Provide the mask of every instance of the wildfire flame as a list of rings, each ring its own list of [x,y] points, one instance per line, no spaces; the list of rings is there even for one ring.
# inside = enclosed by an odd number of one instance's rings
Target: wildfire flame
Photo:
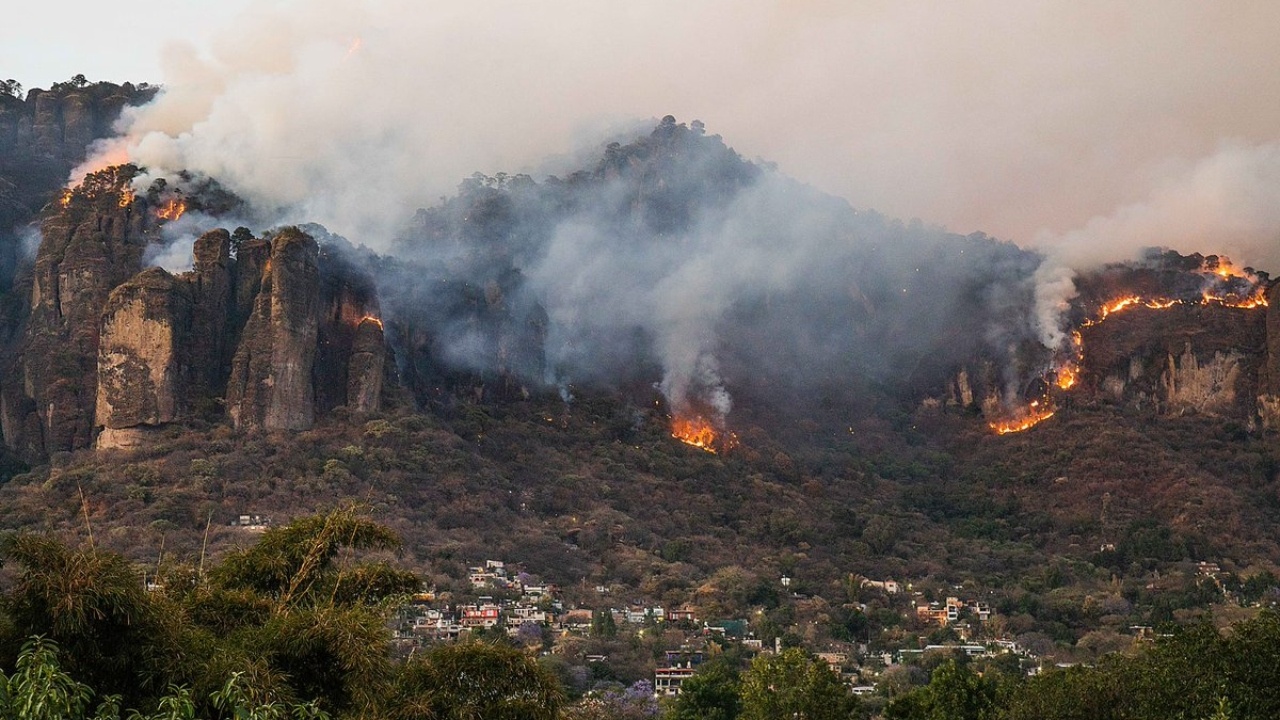
[[[174,197],[165,202],[165,204],[155,210],[155,214],[157,218],[170,221],[179,219],[186,211],[187,207],[184,199],[179,197]]]
[[[998,434],[1002,435],[1024,431],[1053,416],[1056,411],[1050,407],[1040,407],[1038,403],[1034,403],[1023,416],[1006,421],[989,423],[991,428]]]
[[[1257,276],[1248,271],[1235,268],[1227,258],[1218,258],[1216,266],[1208,263],[1200,269],[1202,273],[1211,274],[1223,280],[1244,279],[1254,286],[1245,294],[1205,290],[1199,300],[1183,298],[1147,297],[1136,295],[1124,296],[1103,304],[1092,317],[1081,323],[1080,327],[1072,332],[1072,345],[1065,359],[1059,359],[1054,370],[1053,384],[1061,391],[1069,391],[1078,384],[1081,363],[1084,356],[1083,338],[1080,329],[1098,325],[1112,315],[1133,307],[1161,310],[1182,305],[1218,305],[1229,308],[1250,309],[1267,307],[1266,289]],[[992,430],[1001,435],[1024,431],[1053,416],[1056,411],[1050,396],[1033,402],[1013,419],[989,423]],[[1050,379],[1046,374],[1046,383]]]
[[[1258,276],[1248,268],[1237,268],[1229,258],[1218,256],[1213,263],[1206,259],[1199,271],[1207,274],[1211,273],[1223,279],[1241,278],[1253,283],[1258,283]]]
[[[73,192],[71,189],[63,189],[60,194],[58,201],[61,206],[65,208],[69,206],[72,200]]]
[[[671,436],[682,442],[714,454],[721,444],[720,435],[712,423],[700,415],[689,418],[672,418]]]
[[[379,329],[384,329],[383,321],[379,318],[371,315],[368,315],[361,318],[357,325],[357,327],[367,322],[369,322],[377,325]]]
[[[1073,363],[1060,366],[1056,372],[1057,376],[1056,383],[1059,388],[1063,390],[1068,390],[1075,386],[1078,379],[1078,367]]]
[[[126,188],[121,191],[118,204],[120,208],[127,208],[134,202],[135,196],[134,192],[130,189]]]

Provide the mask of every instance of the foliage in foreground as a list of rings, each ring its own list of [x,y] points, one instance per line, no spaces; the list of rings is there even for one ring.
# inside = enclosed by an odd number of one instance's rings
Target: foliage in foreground
[[[140,575],[125,559],[90,545],[73,549],[50,537],[13,535],[0,544],[0,559],[14,568],[13,578],[0,595],[0,669],[13,669],[0,685],[0,718],[118,718],[123,706],[131,718],[238,718],[250,719],[343,717],[454,718],[554,718],[563,699],[557,681],[519,650],[476,643],[441,649],[404,664],[391,660],[388,618],[398,599],[421,586],[416,576],[381,563],[361,563],[348,559],[353,550],[395,548],[397,536],[348,507],[267,531],[255,546],[232,554],[206,574],[194,568],[172,568],[161,575],[158,589],[147,591]]]

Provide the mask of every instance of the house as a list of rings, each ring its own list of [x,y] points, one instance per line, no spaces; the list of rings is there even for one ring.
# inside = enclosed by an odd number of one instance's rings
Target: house
[[[694,668],[676,667],[668,667],[666,668],[656,668],[654,678],[654,692],[656,696],[673,696],[679,694],[682,683],[697,672]]]
[[[702,663],[705,657],[703,653],[689,648],[682,648],[678,650],[668,650],[665,654],[665,666],[655,669],[654,690],[656,696],[670,696],[679,694],[681,685],[686,679],[693,676],[698,665]]]
[[[892,580],[878,581],[863,578],[860,583],[860,587],[866,587],[880,589],[889,594],[896,594],[901,592],[901,586],[897,582]]]
[[[668,622],[682,622],[680,621],[696,622],[695,614],[692,608],[686,607],[678,609],[667,609],[665,620]]]
[[[624,622],[636,625],[642,625],[652,622],[662,622],[665,617],[665,613],[663,609],[659,607],[655,608],[650,608],[632,605],[621,611],[615,611],[615,620],[619,622]]]
[[[586,631],[591,628],[593,621],[593,612],[589,609],[573,609],[564,614],[560,622],[560,627],[565,630]]]
[[[958,620],[961,612],[965,606],[964,602],[955,597],[948,597],[944,605],[934,602],[927,605],[917,605],[916,610],[917,617],[928,622],[941,626],[946,626]]]
[[[550,620],[547,612],[533,605],[516,605],[512,610],[511,614],[518,624],[528,622],[544,624]]]
[[[974,604],[974,608],[980,620],[985,621],[989,618],[992,613],[990,606],[987,602],[978,602]]]
[[[861,696],[871,695],[875,693],[876,689],[875,686],[859,685],[861,686],[855,686],[851,688],[851,692],[856,695]]]
[[[461,626],[468,628],[484,627],[489,628],[497,625],[500,617],[500,609],[496,604],[490,603],[462,606],[460,622]]]
[[[240,514],[230,522],[230,526],[237,527],[256,532],[260,532],[265,531],[270,522],[268,517],[260,515]]]
[[[536,600],[548,595],[552,594],[551,586],[547,585],[524,585],[522,592],[523,597]]]
[[[948,624],[948,613],[946,608],[939,606],[937,602],[923,605],[917,605],[916,610],[917,617],[926,622],[937,625],[944,626]]]
[[[833,671],[839,673],[843,665],[847,662],[848,658],[847,653],[835,652],[821,652],[816,654],[817,658],[827,663]]]

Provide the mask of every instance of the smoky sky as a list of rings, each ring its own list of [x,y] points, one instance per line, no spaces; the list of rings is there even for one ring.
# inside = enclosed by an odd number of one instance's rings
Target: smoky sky
[[[125,121],[133,159],[158,170],[186,167],[221,178],[242,194],[273,203],[378,247],[413,208],[429,204],[472,172],[527,171],[638,118],[700,119],[746,156],[776,162],[783,172],[865,208],[1043,247],[1074,266],[1123,257],[1149,244],[1232,254],[1240,263],[1280,265],[1275,204],[1280,161],[1275,128],[1280,126],[1280,59],[1271,36],[1280,23],[1280,5],[1270,2],[1207,3],[1173,0],[1128,2],[753,2],[657,0],[625,4],[567,0],[532,3],[448,0],[427,5],[399,0],[352,2],[255,3],[204,47],[171,45],[164,55],[164,96]]]

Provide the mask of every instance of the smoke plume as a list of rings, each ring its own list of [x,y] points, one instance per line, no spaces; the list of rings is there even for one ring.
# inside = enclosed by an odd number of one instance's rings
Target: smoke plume
[[[1267,29],[1280,25],[1280,5],[1250,2],[1223,11],[1193,1],[1011,4],[989,0],[950,3],[687,3],[659,0],[624,7],[574,0],[521,5],[478,0],[433,3],[316,1],[255,5],[206,50],[174,45],[166,52],[164,90],[154,102],[125,112],[117,139],[103,144],[89,166],[127,157],[150,171],[141,183],[185,169],[215,179],[251,203],[265,224],[314,221],[381,252],[396,251],[462,307],[494,316],[461,323],[434,309],[422,336],[450,363],[488,372],[497,356],[521,374],[560,383],[624,376],[637,353],[660,368],[660,386],[673,406],[697,403],[720,415],[731,407],[726,389],[752,367],[768,367],[789,388],[855,371],[871,377],[936,378],[964,352],[1013,358],[1028,338],[1057,349],[1065,340],[1062,313],[1075,293],[1074,273],[1155,246],[1228,254],[1240,264],[1278,265],[1280,177],[1280,60]],[[599,156],[603,137],[664,112],[704,120],[745,155],[777,161],[781,174],[727,163],[717,148],[681,156],[679,169],[642,159],[660,185],[604,163],[585,191],[562,157],[555,184],[536,171],[551,152]],[[507,332],[541,337],[545,355],[512,360],[509,336],[476,330],[500,316]],[[449,202],[478,211],[491,227],[464,219],[403,230],[416,208],[433,208],[429,222],[443,222]],[[848,204],[1018,240],[1034,250],[920,223],[897,223]],[[492,193],[456,184],[476,171],[499,179]],[[501,172],[536,175],[524,189],[504,187]],[[386,291],[440,303],[387,281]],[[481,201],[502,204],[510,217],[489,214]]]

